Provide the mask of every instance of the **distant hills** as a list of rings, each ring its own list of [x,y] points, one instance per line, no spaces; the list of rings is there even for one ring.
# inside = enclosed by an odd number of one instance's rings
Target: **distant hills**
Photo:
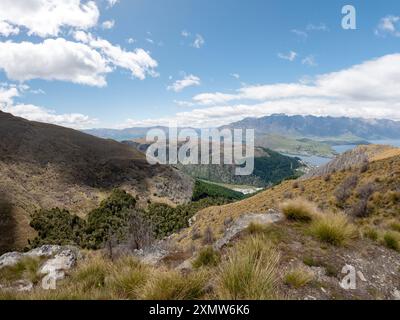
[[[282,114],[275,114],[275,115],[259,118],[248,118],[238,122],[222,127],[234,129],[238,128],[247,129],[255,129],[258,134],[276,134],[286,136],[304,137],[325,138],[330,138],[351,137],[369,140],[388,139],[396,139],[400,138],[400,122],[390,120],[368,119],[340,117],[339,118],[331,117],[301,116],[289,116]]]
[[[255,129],[257,135],[278,135],[286,137],[307,137],[322,140],[329,138],[343,139],[346,141],[350,139],[355,140],[368,140],[391,139],[396,139],[400,138],[400,122],[383,119],[371,119],[340,117],[293,116],[281,114],[274,114],[274,115],[258,118],[247,118],[241,121],[220,127],[220,129],[228,128],[231,129]],[[169,130],[165,127],[147,127],[145,128],[111,129],[96,129],[86,130],[85,132],[99,137],[114,139],[120,141],[140,138],[144,138],[149,129],[157,128],[165,130]]]

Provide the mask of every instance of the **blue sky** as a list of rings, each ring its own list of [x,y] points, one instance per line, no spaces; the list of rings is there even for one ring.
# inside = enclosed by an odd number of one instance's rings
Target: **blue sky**
[[[260,116],[278,112],[291,114],[342,115],[400,119],[399,103],[400,99],[400,56],[400,3],[395,0],[374,1],[260,0],[168,0],[149,0],[91,1],[67,0],[72,6],[61,6],[59,11],[51,15],[57,21],[39,26],[46,17],[46,7],[39,10],[44,0],[30,0],[32,7],[19,8],[10,0],[3,0],[0,17],[0,108],[26,118],[80,128],[97,127],[122,127],[164,124],[171,120],[179,120],[182,125],[215,126],[249,116]],[[346,3],[356,7],[357,30],[343,30],[341,9]],[[23,20],[23,15],[37,17],[37,22]],[[72,55],[59,55],[68,46]],[[136,57],[128,54],[138,49],[142,49]],[[68,12],[73,6],[78,11]]]

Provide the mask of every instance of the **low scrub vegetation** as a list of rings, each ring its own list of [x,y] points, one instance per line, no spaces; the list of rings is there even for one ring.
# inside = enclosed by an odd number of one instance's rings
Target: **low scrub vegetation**
[[[220,261],[220,254],[216,251],[210,246],[203,248],[198,254],[196,258],[192,263],[193,267],[197,269],[201,267],[213,267],[217,266]]]
[[[284,214],[288,220],[304,222],[310,222],[317,214],[318,210],[313,203],[302,199],[295,199],[293,200],[289,200],[285,202],[281,205],[281,209]]]
[[[398,251],[400,251],[400,233],[390,231],[386,233],[385,234],[383,238],[385,246],[391,249]]]
[[[339,246],[347,245],[349,241],[357,236],[357,230],[356,228],[343,213],[329,213],[321,213],[311,224],[309,228],[310,234],[314,236],[321,241],[332,245]]]
[[[197,180],[195,184],[193,194],[192,201],[196,201],[207,198],[224,198],[230,200],[242,200],[245,196],[240,192],[235,191],[215,184],[209,183],[199,180]]]
[[[230,251],[227,257],[221,264],[218,270],[216,294],[220,299],[235,300],[240,300],[247,299],[254,300],[277,299],[277,273],[279,258],[279,254],[264,237],[259,236],[257,237],[252,237],[240,243]]]
[[[285,284],[297,289],[306,285],[313,280],[314,276],[310,271],[308,271],[304,268],[297,268],[287,273],[284,280]]]

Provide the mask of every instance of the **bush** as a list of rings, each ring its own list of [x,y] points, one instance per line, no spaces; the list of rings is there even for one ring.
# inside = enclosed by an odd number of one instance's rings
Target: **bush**
[[[355,217],[359,218],[363,218],[369,216],[368,201],[369,200],[362,198],[364,199],[359,200],[355,205],[353,205],[350,211],[350,214]]]
[[[289,200],[285,202],[281,205],[281,209],[287,219],[294,221],[306,222],[310,222],[314,218],[318,211],[316,207],[312,203],[302,199],[298,199],[294,200]]]
[[[392,249],[398,251],[400,251],[400,245],[399,240],[400,238],[398,233],[396,232],[387,232],[384,236],[384,243],[387,248]]]
[[[195,269],[199,268],[204,266],[207,267],[219,265],[218,264],[220,260],[220,254],[211,247],[209,246],[204,248],[199,252],[199,253],[197,257],[193,262],[192,264]]]
[[[312,222],[309,229],[310,233],[321,241],[332,245],[339,246],[346,245],[349,241],[357,236],[357,231],[354,225],[350,223],[345,215],[341,213],[336,214],[332,213],[324,213]]]
[[[358,178],[356,175],[352,175],[347,178],[339,185],[334,194],[339,204],[342,204],[347,201],[347,199],[351,196],[353,189],[357,186],[358,182]]]
[[[220,265],[217,275],[217,282],[216,293],[219,299],[230,300],[262,300],[277,299],[279,295],[277,291],[277,280],[278,282],[277,272],[279,260],[279,253],[262,237],[252,237],[242,242],[238,243],[235,248],[231,249],[226,260]]]
[[[71,215],[67,210],[62,210],[58,208],[48,210],[43,210],[37,211],[32,215],[30,225],[38,234],[36,238],[30,241],[29,240],[30,247],[35,248],[46,244],[49,245],[73,245],[80,246],[84,245],[85,239],[84,231],[86,224],[84,220],[75,215]]]
[[[286,274],[284,281],[285,283],[286,284],[297,289],[306,285],[313,280],[314,276],[313,273],[312,273],[308,271],[303,268],[298,268],[293,270]]]

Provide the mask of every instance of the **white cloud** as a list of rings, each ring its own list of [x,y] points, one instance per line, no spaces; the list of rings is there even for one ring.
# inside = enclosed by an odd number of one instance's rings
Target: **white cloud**
[[[329,29],[325,24],[321,23],[318,25],[311,24],[307,25],[307,26],[306,30],[311,31],[329,31]]]
[[[298,54],[296,52],[292,51],[291,51],[287,54],[278,53],[278,57],[281,59],[287,60],[293,62],[296,58]]]
[[[112,29],[115,25],[115,21],[113,20],[106,20],[108,21],[104,21],[102,24],[102,28],[108,30],[108,29]]]
[[[181,92],[183,90],[188,87],[195,86],[199,86],[201,82],[199,77],[192,75],[188,75],[183,78],[183,79],[175,81],[172,85],[167,87],[167,89],[173,91],[177,92]]]
[[[381,20],[378,26],[375,31],[376,36],[377,35],[381,35],[383,36],[388,34],[396,37],[400,37],[400,16],[396,16],[390,15],[381,19]]]
[[[312,55],[310,55],[306,57],[302,60],[302,64],[312,67],[314,67],[318,65],[314,56]]]
[[[34,121],[49,123],[65,126],[78,129],[87,128],[96,124],[97,120],[85,115],[77,113],[67,114],[58,114],[51,110],[30,104],[15,104],[14,99],[20,96],[20,90],[14,86],[7,86],[9,87],[0,86],[0,110],[29,120]]]
[[[291,32],[300,37],[305,39],[308,38],[308,33],[307,33],[304,31],[296,29],[292,29]]]
[[[108,4],[109,9],[110,8],[116,5],[119,1],[120,0],[107,0]]]
[[[112,71],[107,62],[97,51],[84,44],[68,41],[62,38],[44,40],[42,43],[35,44],[30,42],[15,43],[10,41],[6,42],[0,42],[0,69],[3,69],[9,79],[17,81],[25,81],[35,79],[54,80],[67,81],[75,83],[101,87],[106,85],[105,75]]]
[[[7,0],[0,0],[0,22],[5,22],[15,27],[25,27],[28,31],[28,35],[36,35],[41,37],[58,36],[63,27],[86,29],[93,27],[97,24],[99,16],[99,11],[95,1],[73,0],[27,0],[23,1]]]
[[[191,35],[188,31],[184,30],[181,32],[181,36],[185,37],[186,38],[190,36]]]
[[[320,75],[311,80],[291,83],[282,83],[263,85],[249,86],[238,89],[234,94],[220,93],[204,93],[193,97],[193,102],[199,107],[192,110],[178,113],[168,118],[143,120],[147,124],[166,124],[170,121],[177,121],[185,126],[206,127],[218,126],[241,120],[246,117],[258,117],[270,115],[276,113],[285,113],[291,115],[342,116],[368,118],[382,118],[400,120],[400,54],[393,54],[370,60],[343,70]],[[130,124],[140,124],[132,120]],[[209,107],[200,108],[201,104]]]
[[[7,37],[11,35],[15,35],[19,34],[20,31],[18,27],[15,27],[4,21],[0,21],[0,36],[4,36]]]
[[[231,78],[232,77],[238,80],[240,79],[240,75],[236,73],[232,73],[234,74],[231,74]]]
[[[205,43],[205,41],[202,35],[198,34],[197,34],[194,41],[192,45],[195,48],[200,49]]]
[[[128,38],[127,41],[129,44],[132,44],[136,42],[136,40],[132,38]]]
[[[116,45],[112,45],[109,41],[99,38],[92,37],[92,35],[82,31],[79,31],[74,34],[75,39],[84,43],[91,47],[91,48],[100,50],[110,64],[131,71],[132,76],[142,80],[146,78],[146,75],[154,76],[158,76],[155,69],[158,65],[157,61],[152,58],[149,53],[142,49],[136,49],[133,51],[127,51]]]
[[[147,38],[145,39],[148,43],[153,44],[154,44],[154,40],[150,39],[152,38]]]

